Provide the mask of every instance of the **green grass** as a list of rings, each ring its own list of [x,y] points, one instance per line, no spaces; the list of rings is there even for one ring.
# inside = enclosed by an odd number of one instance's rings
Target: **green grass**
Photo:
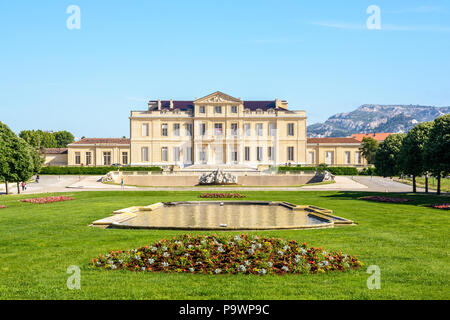
[[[442,178],[441,181],[441,191],[444,192],[450,192],[450,178]],[[428,185],[430,190],[436,190],[437,188],[437,180],[430,177],[428,180]],[[417,177],[416,180],[417,187],[420,187],[425,188],[425,178],[423,177]],[[407,178],[403,179],[396,179],[397,181],[410,185],[412,185],[412,178]]]
[[[89,267],[89,261],[98,255],[112,250],[136,248],[161,239],[184,233],[179,231],[99,229],[87,226],[93,221],[108,216],[114,210],[135,205],[145,205],[159,201],[196,200],[200,192],[187,192],[119,191],[115,192],[77,192],[64,194],[74,197],[75,201],[38,205],[16,201],[31,196],[0,196],[0,203],[9,207],[0,211],[0,299],[450,299],[449,212],[425,207],[424,204],[448,202],[448,198],[422,195],[400,195],[415,200],[407,204],[388,204],[357,200],[368,193],[356,192],[257,192],[253,191],[243,192],[249,200],[275,200],[314,205],[331,209],[338,215],[356,221],[359,226],[312,230],[251,232],[300,241],[329,250],[341,250],[346,253],[357,255],[365,265],[359,270],[348,272],[310,275],[265,276],[168,274],[119,271],[110,271]],[[67,290],[66,283],[68,275],[65,270],[73,264],[81,267],[81,290]],[[368,265],[378,265],[381,270],[381,290],[369,290],[365,284],[369,275],[365,272]],[[209,232],[189,232],[195,234]]]

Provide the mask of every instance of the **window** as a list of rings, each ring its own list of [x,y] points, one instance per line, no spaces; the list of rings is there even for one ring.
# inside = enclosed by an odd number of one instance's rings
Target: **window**
[[[148,151],[148,147],[142,147],[141,152],[141,156],[142,162],[148,162],[149,160],[148,154],[149,155]]]
[[[245,147],[245,161],[250,161],[250,147]]]
[[[262,161],[262,157],[264,156],[262,156],[263,148],[261,147],[257,147],[256,150],[257,157],[257,161]]]
[[[149,136],[149,125],[148,123],[144,123],[142,126],[142,136]]]
[[[361,153],[359,152],[355,152],[355,156],[356,164],[361,164]]]
[[[309,164],[315,164],[314,156],[314,152],[309,152],[308,156]]]
[[[237,113],[237,106],[232,106],[231,109],[232,114],[233,113]]]
[[[238,124],[236,123],[232,123],[231,126],[231,135],[236,136],[238,135]]]
[[[199,109],[199,113],[203,113],[204,115],[205,111],[205,106],[200,106]]]
[[[80,152],[76,152],[75,155],[75,164],[79,165],[80,163],[81,165],[81,156]]]
[[[216,123],[215,126],[215,135],[222,135],[223,133],[223,128],[221,123]]]
[[[288,123],[288,136],[294,136],[294,123]]]
[[[181,155],[180,151],[180,147],[173,147],[174,162],[175,161],[180,161],[180,155]]]
[[[107,166],[111,165],[111,152],[103,152],[103,165]]]
[[[167,162],[168,160],[168,148],[166,147],[162,147],[161,150],[161,157],[162,161]]]
[[[91,165],[92,161],[92,156],[91,152],[86,152],[86,165]]]
[[[126,165],[127,163],[128,165],[128,152],[122,152],[122,164]]]
[[[192,124],[185,124],[186,137],[187,136],[192,136]]]
[[[276,128],[275,123],[269,123],[269,136],[276,136]]]
[[[274,156],[273,147],[269,146],[271,147],[268,147],[268,159],[270,160],[274,160]]]
[[[231,150],[231,159],[233,162],[237,162],[238,160],[238,152],[233,150],[232,152]]]
[[[249,123],[248,123],[244,124],[245,137],[246,136],[250,136],[251,134],[251,128]]]
[[[174,136],[180,136],[180,125],[179,123],[175,123],[173,126],[173,127],[174,133],[173,131]]]
[[[162,136],[168,136],[168,125],[167,123],[163,123],[161,127],[162,131],[161,129],[162,132],[161,133]]]
[[[206,134],[206,123],[201,123],[200,126],[200,135],[205,136]]]
[[[346,151],[344,155],[345,160],[345,164],[350,164],[350,152],[348,151]]]
[[[263,125],[262,123],[258,123],[257,122],[256,127],[257,136],[262,136],[263,134]]]
[[[215,109],[215,113],[220,114],[222,113],[222,107],[220,106],[216,106]]]
[[[329,151],[325,152],[325,163],[328,164],[333,164],[334,162],[334,152],[332,151]]]
[[[294,147],[289,147],[287,148],[288,154],[288,161],[294,161]]]
[[[184,159],[185,163],[192,163],[192,147],[186,147],[185,150],[184,155]]]

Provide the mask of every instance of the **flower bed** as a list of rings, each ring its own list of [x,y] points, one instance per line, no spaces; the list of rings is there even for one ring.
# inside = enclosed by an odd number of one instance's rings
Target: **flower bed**
[[[0,205],[0,209],[3,209],[8,207],[5,205]]]
[[[52,197],[37,198],[33,198],[20,200],[20,201],[30,203],[38,204],[42,204],[58,202],[71,200],[75,200],[73,198],[64,196],[50,196]]]
[[[402,203],[410,201],[409,199],[401,198],[394,198],[378,196],[365,196],[367,197],[362,197],[358,199],[373,201],[377,202],[394,203]]]
[[[295,241],[246,235],[244,234],[239,236],[229,237],[223,237],[199,235],[195,236],[183,235],[169,240],[163,239],[153,244],[128,251],[113,251],[108,254],[99,256],[91,261],[92,266],[110,270],[122,269],[133,271],[181,273],[180,272],[206,274],[255,274],[259,275],[270,274],[282,275],[289,273],[293,274],[308,273],[322,273],[332,271],[346,271],[359,268],[363,265],[356,257],[338,252],[325,252],[322,248],[309,247],[306,243],[300,244]]]
[[[244,198],[247,196],[237,193],[204,193],[198,196],[201,198]]]
[[[445,203],[447,204],[433,204],[428,206],[434,208],[439,209],[446,210],[450,210],[450,203]]]

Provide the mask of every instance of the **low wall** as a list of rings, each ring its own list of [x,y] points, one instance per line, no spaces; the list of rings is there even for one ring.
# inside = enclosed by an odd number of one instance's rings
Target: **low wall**
[[[142,186],[193,186],[198,185],[199,175],[125,175],[123,177],[125,185]],[[310,182],[314,177],[313,173],[309,175],[305,174],[294,175],[258,175],[238,176],[238,185],[245,186],[294,186],[306,184]],[[115,182],[120,182],[120,178],[115,180]]]

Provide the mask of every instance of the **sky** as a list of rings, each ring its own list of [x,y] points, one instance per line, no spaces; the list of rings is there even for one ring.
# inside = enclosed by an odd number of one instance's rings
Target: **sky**
[[[351,111],[363,104],[415,104],[441,106],[450,106],[450,1],[382,0],[311,1],[289,0],[170,1],[138,0],[133,1],[71,0],[14,1],[0,0],[0,120],[16,132],[33,129],[70,131],[77,137],[120,137],[129,135],[129,116],[131,110],[145,110],[149,99],[191,100],[219,91],[247,100],[288,100],[291,109],[306,110],[309,124],[325,121],[332,114]],[[67,28],[77,21],[67,8],[75,4],[80,10],[79,28]],[[379,8],[379,19],[373,20],[373,11],[366,12],[373,4]],[[372,25],[379,20],[381,29],[368,29],[367,21]]]

